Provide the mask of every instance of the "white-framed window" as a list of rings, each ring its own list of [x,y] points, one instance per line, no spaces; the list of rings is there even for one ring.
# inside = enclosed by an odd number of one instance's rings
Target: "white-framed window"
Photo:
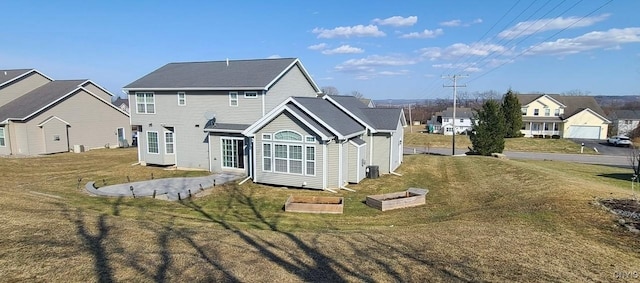
[[[262,139],[265,140],[271,140],[272,137],[271,134],[265,133],[263,134],[262,135]]]
[[[263,171],[266,171],[271,172],[272,170],[272,161],[273,157],[272,152],[272,145],[269,143],[263,143]]]
[[[445,130],[447,132],[453,132],[453,128],[451,127],[446,127]]]
[[[449,119],[447,118],[443,118],[443,122],[446,122],[444,123],[449,122]]]
[[[305,154],[306,154],[305,158],[306,162],[306,175],[315,176],[315,161],[316,157],[315,156],[315,147],[313,146],[306,146],[306,150]]]
[[[521,110],[522,115],[526,115],[527,113],[527,108],[526,107],[522,107]]]
[[[278,131],[273,136],[274,142],[263,143],[263,171],[270,171],[280,173],[286,173],[290,174],[315,176],[316,162],[316,158],[315,137],[306,135],[304,140],[302,135],[290,130]],[[303,142],[308,143],[306,146]]]
[[[464,119],[460,119],[460,123],[463,123],[464,121]]]
[[[164,132],[165,144],[165,153],[168,154],[174,154],[175,145],[174,138],[174,132],[172,131],[166,131]]]
[[[154,93],[152,92],[138,92],[134,95],[136,95],[136,110],[138,114],[154,114],[155,112],[155,102]]]
[[[237,107],[238,105],[238,93],[236,92],[229,92],[229,104],[230,106]]]
[[[222,148],[222,167],[228,168],[243,169],[244,167],[244,139],[240,138],[221,138]]]
[[[58,135],[54,135],[53,137],[53,141],[60,141],[60,136]]]
[[[560,109],[555,109],[554,114],[554,116],[559,116],[560,113]]]
[[[178,102],[178,106],[186,106],[186,93],[184,92],[178,92],[177,95]]]
[[[549,108],[545,108],[545,116],[550,116],[550,109]]]
[[[534,116],[539,116],[539,109],[534,109]]]
[[[4,127],[0,127],[0,147],[4,147],[6,146],[5,129]]]
[[[153,154],[157,154],[159,153],[159,149],[158,132],[154,131],[147,131],[147,152]]]
[[[244,97],[247,98],[257,98],[257,92],[244,92]]]
[[[624,123],[626,125],[631,125],[632,123],[632,121],[630,120],[625,120]]]

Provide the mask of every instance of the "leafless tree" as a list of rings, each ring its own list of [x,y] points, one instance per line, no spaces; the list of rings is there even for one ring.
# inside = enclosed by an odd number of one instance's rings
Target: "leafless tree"
[[[322,93],[325,95],[339,95],[339,92],[337,88],[332,86],[325,86],[321,88]]]
[[[637,199],[634,188],[634,182],[636,187],[637,187],[640,175],[640,149],[634,145],[631,145],[630,148],[628,157],[629,159],[630,164],[633,170],[633,174],[631,178],[632,186],[632,192],[634,199],[638,200]]]
[[[355,97],[358,98],[364,98],[364,95],[360,92],[356,90],[355,90],[351,92],[350,95]]]
[[[566,91],[561,93],[562,95],[571,96],[582,96],[591,94],[591,92],[589,91],[583,91],[580,89],[574,89],[572,90]]]

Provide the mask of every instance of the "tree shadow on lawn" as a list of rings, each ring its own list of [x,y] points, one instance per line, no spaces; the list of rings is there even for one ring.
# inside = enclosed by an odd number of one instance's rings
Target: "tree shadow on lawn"
[[[596,176],[601,177],[611,178],[613,179],[627,181],[631,181],[632,177],[633,177],[633,173],[606,173],[604,174],[599,174]]]
[[[331,282],[345,282],[339,271],[364,281],[373,281],[364,274],[355,272],[307,243],[290,232],[283,231],[278,228],[279,216],[271,220],[264,217],[258,206],[258,201],[251,194],[247,194],[236,185],[230,185],[231,196],[221,215],[215,215],[204,210],[201,206],[190,200],[180,202],[185,206],[191,208],[209,221],[217,224],[239,236],[242,241],[258,250],[264,256],[274,263],[306,282],[316,281]],[[295,245],[302,254],[297,251],[287,249],[278,244],[246,231],[226,220],[227,214],[232,213],[233,201],[247,206],[251,211],[251,216],[233,215],[246,223],[258,223],[251,226],[258,228],[257,224],[266,225],[270,231],[283,235]],[[307,257],[312,260],[309,264],[306,259]]]

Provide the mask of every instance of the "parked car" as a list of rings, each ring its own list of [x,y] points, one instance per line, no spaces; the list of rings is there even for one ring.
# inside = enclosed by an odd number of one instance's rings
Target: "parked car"
[[[609,145],[610,144],[616,146],[631,146],[632,144],[632,143],[629,137],[623,136],[612,136],[614,137],[610,137],[607,141]]]

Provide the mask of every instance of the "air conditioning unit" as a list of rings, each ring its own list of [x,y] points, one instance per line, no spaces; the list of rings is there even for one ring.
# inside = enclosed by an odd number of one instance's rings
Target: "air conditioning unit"
[[[85,145],[74,145],[73,148],[73,152],[76,153],[80,153],[85,151],[84,146]]]

